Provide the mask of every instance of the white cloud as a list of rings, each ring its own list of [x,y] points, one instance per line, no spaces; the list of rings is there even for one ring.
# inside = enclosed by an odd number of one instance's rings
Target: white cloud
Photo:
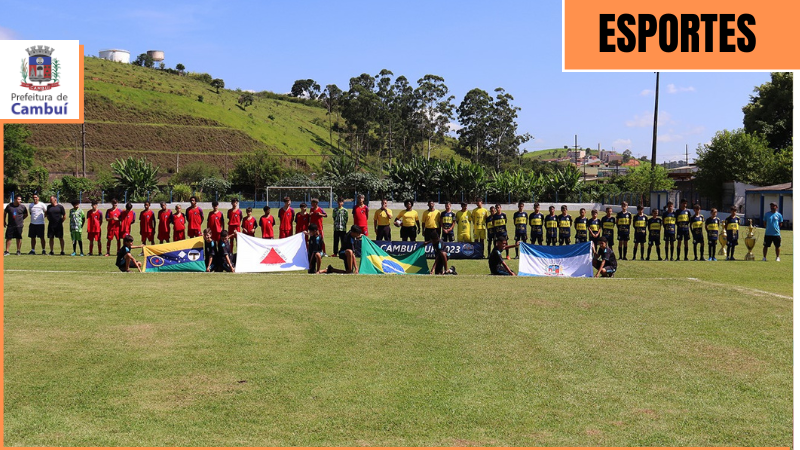
[[[641,97],[642,96],[648,96],[653,94],[654,92],[654,91],[649,89],[645,89],[640,92]]]
[[[13,30],[7,28],[1,27],[0,28],[0,40],[11,40],[18,39],[18,33]]]
[[[659,142],[677,142],[685,140],[682,134],[673,133],[671,129],[670,131],[664,134],[659,134],[657,140]]]
[[[695,88],[691,86],[685,87],[677,87],[673,84],[668,84],[667,87],[667,93],[672,94],[680,93],[685,92],[695,92]]]
[[[626,121],[624,126],[628,127],[639,128],[652,127],[653,123],[653,112],[647,112],[649,113],[638,114],[634,116],[634,118]],[[672,119],[670,114],[663,111],[659,113],[658,122],[659,126],[667,125],[675,123]]]
[[[448,127],[449,131],[454,133],[463,128],[462,126],[458,124],[453,122],[449,122],[448,125]]]
[[[630,148],[632,144],[632,140],[630,139],[623,139],[619,138],[621,139],[617,139],[612,142],[612,146],[613,148],[622,149],[628,149]]]

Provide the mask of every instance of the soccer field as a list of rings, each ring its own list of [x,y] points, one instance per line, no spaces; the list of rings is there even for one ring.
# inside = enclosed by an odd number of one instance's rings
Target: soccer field
[[[790,446],[792,434],[792,232],[784,232],[782,262],[760,262],[762,229],[753,262],[742,261],[747,250],[741,244],[736,255],[740,261],[694,262],[621,261],[617,279],[490,278],[485,260],[453,260],[460,275],[453,277],[277,274],[118,273],[110,257],[10,256],[4,258],[4,443],[8,446],[142,446],[301,445],[442,446],[565,445]],[[341,267],[339,259],[327,258],[322,261]]]

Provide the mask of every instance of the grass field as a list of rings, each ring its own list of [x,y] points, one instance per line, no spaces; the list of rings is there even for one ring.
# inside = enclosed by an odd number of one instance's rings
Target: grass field
[[[386,445],[487,446],[517,445],[790,446],[792,435],[792,232],[784,232],[782,262],[744,262],[691,262],[622,261],[616,279],[490,278],[485,260],[454,261],[461,276],[425,277],[275,274],[122,274],[115,270],[111,257],[5,256],[4,443],[8,446]],[[741,245],[736,257],[742,259],[747,251]]]

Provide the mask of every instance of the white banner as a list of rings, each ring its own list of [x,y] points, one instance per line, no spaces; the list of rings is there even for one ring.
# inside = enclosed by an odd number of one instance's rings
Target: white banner
[[[282,239],[262,239],[249,236],[242,233],[237,233],[237,259],[235,267],[237,273],[270,272],[300,270],[308,271],[309,267],[307,247],[304,234],[298,234]]]
[[[563,246],[545,246],[529,245],[525,243],[520,243],[520,262],[518,275],[523,276],[583,277],[593,277],[591,245],[589,242]]]

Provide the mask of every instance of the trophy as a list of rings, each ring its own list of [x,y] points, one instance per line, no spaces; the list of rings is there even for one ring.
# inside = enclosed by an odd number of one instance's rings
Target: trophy
[[[727,257],[727,253],[726,249],[727,243],[726,230],[725,232],[724,226],[723,228],[719,233],[719,235],[718,240],[720,244],[720,248],[718,254],[719,256],[723,257]]]
[[[748,233],[744,240],[747,248],[748,252],[745,257],[745,261],[754,261],[755,257],[752,251],[755,246],[757,239],[754,233],[755,228],[752,224],[752,220],[750,218],[748,228]]]

